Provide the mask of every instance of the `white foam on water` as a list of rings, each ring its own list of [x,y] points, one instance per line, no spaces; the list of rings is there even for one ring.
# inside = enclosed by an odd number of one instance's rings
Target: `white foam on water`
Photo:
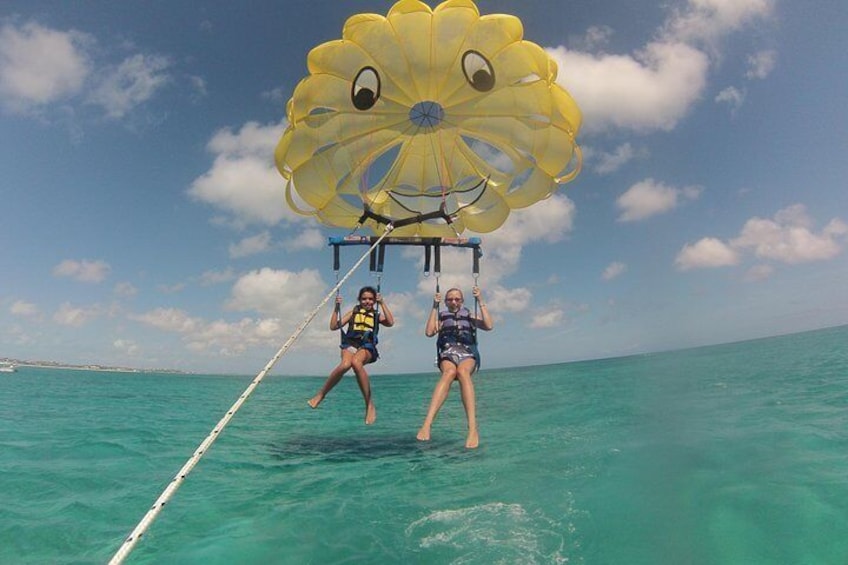
[[[514,503],[493,502],[464,508],[435,511],[411,523],[406,529],[406,536],[417,543],[419,548],[426,550],[438,550],[442,556],[454,555],[450,562],[455,564],[468,563],[569,563],[569,558],[565,556],[566,538],[573,534],[573,526],[552,520],[540,512],[528,512],[522,505]]]

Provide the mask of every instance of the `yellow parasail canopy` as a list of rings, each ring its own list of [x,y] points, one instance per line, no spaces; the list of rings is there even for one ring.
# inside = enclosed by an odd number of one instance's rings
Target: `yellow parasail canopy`
[[[433,9],[418,0],[399,0],[386,15],[359,14],[347,19],[341,38],[312,48],[307,60],[309,75],[299,83],[287,105],[288,126],[275,150],[276,165],[287,182],[286,198],[296,212],[313,215],[325,225],[352,228],[362,224],[377,232],[381,223],[394,223],[396,236],[453,236],[465,231],[490,232],[501,226],[512,209],[526,207],[544,199],[579,173],[581,158],[575,139],[581,123],[581,113],[568,92],[556,83],[557,65],[538,44],[523,40],[523,26],[517,17],[501,14],[481,15],[472,0],[446,0]]]

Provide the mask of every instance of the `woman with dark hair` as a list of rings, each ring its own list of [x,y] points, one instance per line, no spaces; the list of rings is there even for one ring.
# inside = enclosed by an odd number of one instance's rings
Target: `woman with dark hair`
[[[380,326],[390,327],[394,325],[393,315],[379,293],[372,286],[366,286],[360,289],[358,296],[358,305],[340,318],[338,305],[333,311],[329,325],[331,332],[347,326],[342,334],[340,363],[333,370],[318,393],[307,402],[312,408],[316,408],[347,372],[352,368],[365,401],[366,410],[365,423],[371,425],[376,419],[376,410],[372,400],[369,377],[364,365],[375,362],[379,356],[377,349],[377,335]],[[337,296],[337,305],[341,304],[342,298]],[[380,305],[379,311],[374,307]]]

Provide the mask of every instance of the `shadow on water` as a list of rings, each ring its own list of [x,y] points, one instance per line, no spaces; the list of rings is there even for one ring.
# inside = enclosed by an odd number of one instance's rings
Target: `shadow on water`
[[[403,434],[385,434],[377,436],[371,434],[360,436],[336,436],[302,435],[290,437],[268,445],[273,458],[283,461],[298,460],[314,458],[327,462],[339,463],[372,460],[397,459],[412,461],[433,457],[453,459],[464,459],[471,455],[464,450],[457,452],[455,445],[430,442],[420,442],[406,432]]]

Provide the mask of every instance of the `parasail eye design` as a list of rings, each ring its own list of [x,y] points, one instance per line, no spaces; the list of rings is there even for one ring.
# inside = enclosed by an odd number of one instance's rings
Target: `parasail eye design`
[[[353,83],[351,94],[351,99],[354,106],[359,110],[365,111],[371,109],[376,103],[380,96],[380,89],[381,87],[379,75],[375,69],[371,67],[364,67],[358,73]]]
[[[495,81],[494,71],[491,64],[483,55],[478,52],[473,50],[469,50],[462,56],[462,67],[466,78],[470,85],[476,90],[482,92],[488,92],[494,87]]]

